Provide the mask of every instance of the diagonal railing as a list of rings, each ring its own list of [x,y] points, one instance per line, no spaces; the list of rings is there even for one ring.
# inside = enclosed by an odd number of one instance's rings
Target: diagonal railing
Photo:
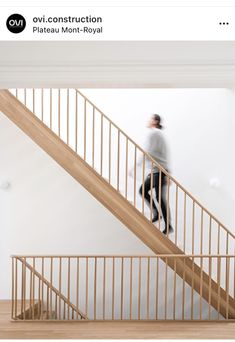
[[[192,254],[234,254],[235,248],[235,235],[231,232],[168,172],[111,120],[93,103],[77,89],[16,89],[11,92],[45,124],[56,134],[103,178],[151,222],[156,213],[155,206],[160,213],[165,202],[166,213],[165,224],[163,219],[159,219],[154,225],[158,229],[164,231],[170,240],[185,253]],[[150,207],[146,206],[144,184],[147,175],[149,175],[151,187],[150,194]],[[153,190],[154,180],[154,171],[157,167],[159,172],[157,193]],[[169,226],[174,228],[173,234],[169,234]],[[129,174],[129,169],[133,169],[133,178]],[[143,190],[141,196],[138,194],[141,186]],[[156,203],[156,196],[159,200]]]

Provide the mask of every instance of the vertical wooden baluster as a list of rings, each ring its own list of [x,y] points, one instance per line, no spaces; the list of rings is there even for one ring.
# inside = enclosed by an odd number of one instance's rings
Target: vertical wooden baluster
[[[87,317],[88,314],[88,299],[89,285],[88,281],[89,283],[89,260],[87,256],[86,258],[86,299],[85,303],[86,307],[85,308],[85,313]]]
[[[213,258],[209,257],[209,284],[208,300],[208,317],[210,321],[211,317],[211,291],[212,281],[211,277],[212,273],[212,259]]]
[[[227,231],[226,233],[226,255],[228,255],[229,249],[229,236]]]
[[[75,107],[75,150],[77,154],[78,148],[78,105],[77,101],[78,103],[78,98],[77,91],[74,93],[76,94],[75,97],[75,102],[76,100]]]
[[[132,291],[133,283],[132,285],[133,277],[133,259],[131,256],[130,261],[130,312],[129,319],[132,320]]]
[[[35,319],[34,314],[35,298],[35,257],[33,257],[33,274],[32,289],[32,304],[33,308],[32,317],[33,321]],[[39,303],[38,304],[39,306]]]
[[[30,294],[29,292],[29,307],[30,319],[32,319],[32,308],[33,310],[32,301],[32,282],[33,274],[31,269],[30,271],[29,290]]]
[[[124,259],[122,256],[121,261],[121,300],[120,298],[121,302],[120,305],[121,321],[123,318],[123,294],[124,290],[123,287],[124,283],[123,285],[124,279]]]
[[[184,217],[184,221],[183,225],[184,229],[183,242],[183,250],[185,253],[186,247],[186,214],[187,206],[186,202],[187,198],[186,197],[186,193],[184,193],[184,215],[183,213]]]
[[[65,321],[66,313],[66,304],[67,303],[63,302],[64,303],[63,312],[63,318]]]
[[[33,87],[33,112],[35,115],[35,90]]]
[[[157,321],[158,317],[158,296],[159,298],[158,294],[158,292],[159,284],[158,286],[159,280],[159,257],[156,257],[156,304],[155,317]]]
[[[140,256],[139,259],[139,274],[138,289],[138,320],[140,320],[141,304],[141,266],[142,260]]]
[[[202,320],[202,299],[203,283],[203,263],[204,259],[203,261],[203,256],[200,256],[200,305],[199,303],[200,307],[200,320]]]
[[[71,271],[71,261],[69,256],[68,258],[68,276],[67,291],[67,296],[69,303],[70,301],[70,287]],[[68,319],[69,321],[70,317],[69,315],[70,313],[69,308],[70,310],[69,305],[67,305],[67,310]],[[86,312],[87,314],[87,311]]]
[[[170,191],[169,193],[170,187],[170,179],[168,175],[167,178],[167,224],[166,222],[167,228],[167,237],[169,237],[169,233],[170,219]]]
[[[67,145],[69,145],[70,141],[69,143],[69,138],[70,128],[69,130],[70,126],[69,128],[70,124],[70,106],[69,108],[70,98],[69,89],[67,89]]]
[[[40,319],[41,309],[41,283],[42,283],[39,277],[38,282],[38,302],[39,304],[37,312],[37,317],[38,321]]]
[[[84,159],[86,162],[86,109],[87,103],[86,99],[84,99]]]
[[[18,89],[16,87],[16,97],[18,100]]]
[[[50,282],[52,286],[53,283],[53,257],[50,257]],[[50,288],[50,317],[52,317],[52,288]]]
[[[18,317],[17,316],[18,310],[18,260],[16,257],[15,262],[15,316],[14,318]]]
[[[15,267],[15,262],[14,258],[11,258],[12,264],[12,298],[11,305],[12,303],[11,310],[11,319],[13,319],[13,315],[15,302],[14,293],[15,282],[15,278],[14,274],[15,270],[14,271]]]
[[[43,123],[44,121],[44,90],[42,87],[41,92],[41,119]]]
[[[201,234],[200,249],[200,254],[203,254],[203,208],[201,208]]]
[[[194,318],[194,271],[195,273],[194,268],[194,260],[195,260],[193,256],[192,258],[192,273],[191,288],[191,320],[195,319]]]
[[[52,129],[52,89],[50,89],[50,129]]]
[[[177,319],[176,318],[176,258],[174,258],[174,278],[173,293],[173,320]]]
[[[158,193],[159,197],[158,206],[158,212],[159,216],[158,225],[159,231],[161,228],[161,205],[162,189],[162,172],[159,168],[158,172],[159,170],[159,184]]]
[[[109,122],[109,174],[108,172],[109,176],[109,184],[111,184],[111,146],[112,138],[111,133],[112,131],[111,122]]]
[[[21,266],[21,314],[23,318],[23,308],[24,292],[24,264],[22,259]]]
[[[50,290],[48,286],[46,287],[47,291],[47,319],[50,319],[51,318],[50,314],[49,310],[50,312],[49,305],[49,290]]]
[[[102,177],[103,173],[103,114],[101,114],[101,134],[100,132],[101,136],[101,143],[100,158],[100,173]]]
[[[58,297],[56,293],[55,298],[55,318],[57,321],[57,305]]]
[[[220,254],[220,225],[218,222],[218,228],[217,243],[217,254]]]
[[[103,320],[105,320],[105,313],[106,297],[106,259],[104,256],[103,263]]]
[[[150,296],[150,259],[148,256],[147,260],[148,264],[147,265],[147,320],[149,320],[150,316],[150,304],[149,306],[150,302],[149,304]]]
[[[115,289],[115,260],[113,256],[112,261],[113,261],[112,270],[112,320],[114,320],[114,312],[115,296],[115,291],[114,293]]]
[[[119,191],[119,186],[120,184],[119,185],[120,178],[119,180],[120,172],[120,130],[118,130],[118,138],[117,149],[118,147],[117,156],[117,191]]]
[[[192,254],[194,254],[195,242],[195,202],[193,199],[192,210]]]
[[[137,165],[136,167],[137,161],[137,148],[135,144],[134,155],[134,207],[136,207],[136,171]]]
[[[229,287],[230,265],[230,257],[226,256],[228,257],[225,257],[226,261],[226,286],[225,284],[226,292],[226,319],[230,318],[229,317]]]
[[[79,281],[80,277],[79,274],[80,268],[80,264],[79,260],[80,261],[79,257],[77,257],[77,269],[76,284],[76,307],[79,308]],[[77,313],[77,320],[78,318],[78,311]]]
[[[60,138],[61,132],[61,91],[62,90],[58,89],[58,134]]]
[[[145,154],[143,153],[142,171],[142,214],[145,215],[145,209],[144,211],[145,207]]]
[[[209,256],[211,253],[211,241],[212,227],[212,219],[210,215],[209,222]]]
[[[95,159],[95,107],[93,107],[92,116],[92,166],[94,169]]]
[[[26,317],[26,311],[25,313],[26,309],[26,258],[24,258],[24,304],[23,308],[24,314],[23,312],[24,321]]]
[[[152,222],[153,214],[153,162],[151,162],[151,166],[150,181],[150,222]]]
[[[127,197],[128,191],[128,137],[126,137],[126,167],[125,182],[125,197],[127,200],[128,195]]]
[[[60,292],[59,301],[59,321],[61,318],[61,286],[62,270],[62,260],[60,256],[59,258],[59,294]]]
[[[167,303],[168,295],[168,278],[167,274],[168,266],[168,257],[166,257],[165,260],[165,321],[167,318],[167,307],[168,301]]]
[[[94,320],[96,320],[96,295],[97,279],[97,259],[95,256],[94,263],[95,261],[94,270]]]
[[[182,292],[182,320],[184,320],[185,304],[185,259],[183,256],[183,278],[182,287],[183,285]]]
[[[175,243],[177,246],[178,240],[178,185],[176,184],[175,202]],[[160,218],[160,213],[159,216]]]
[[[41,319],[43,319],[44,307],[44,284],[42,281],[42,296],[41,311]],[[42,257],[41,260],[41,268],[42,266],[41,272],[43,278],[44,276],[44,257]]]

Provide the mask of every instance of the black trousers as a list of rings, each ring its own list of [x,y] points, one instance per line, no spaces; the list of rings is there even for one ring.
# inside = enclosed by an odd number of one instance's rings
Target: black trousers
[[[161,177],[161,209],[162,213],[165,223],[167,222],[167,214],[166,203],[163,191],[162,190],[164,183],[165,185],[165,179],[166,177],[162,172]],[[151,198],[149,194],[149,192],[151,189],[151,175],[148,175],[145,181],[144,185],[144,197],[150,207]],[[153,188],[155,189],[156,199],[159,204],[159,172],[155,173],[153,173]],[[158,210],[152,198],[152,207],[156,214],[158,218],[159,216]],[[143,186],[142,184],[139,190],[140,195],[142,195],[143,193]]]

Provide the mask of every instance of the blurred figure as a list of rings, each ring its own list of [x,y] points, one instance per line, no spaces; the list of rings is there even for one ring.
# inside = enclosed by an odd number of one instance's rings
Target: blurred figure
[[[157,114],[153,114],[148,124],[149,131],[144,148],[147,153],[158,163],[168,172],[168,167],[167,148],[165,138],[162,132],[161,117]],[[167,229],[167,205],[165,196],[165,192],[163,189],[165,183],[166,185],[166,178],[165,174],[161,171],[161,185],[159,183],[160,179],[159,174],[159,170],[157,166],[153,164],[153,179],[152,184],[155,191],[156,199],[159,204],[159,185],[160,185],[161,201],[161,208],[162,214],[165,224],[165,228],[163,231],[164,234],[168,234],[173,232],[170,216],[170,210],[168,207],[169,213],[169,229]],[[148,175],[144,183],[144,190],[143,189],[143,185],[140,187],[139,192],[142,197],[143,191],[144,193],[144,197],[149,207],[151,199],[149,192],[151,189],[151,172],[152,162],[147,157],[146,164]],[[154,200],[152,200],[152,205],[153,215],[152,222],[158,221],[161,217],[155,204]]]

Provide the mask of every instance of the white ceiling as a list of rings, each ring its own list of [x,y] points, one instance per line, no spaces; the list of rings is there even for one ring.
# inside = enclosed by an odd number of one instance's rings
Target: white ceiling
[[[220,87],[235,87],[235,42],[113,42],[48,42],[0,42],[0,88],[21,87],[46,87],[115,88],[120,87],[124,88],[169,87]]]

